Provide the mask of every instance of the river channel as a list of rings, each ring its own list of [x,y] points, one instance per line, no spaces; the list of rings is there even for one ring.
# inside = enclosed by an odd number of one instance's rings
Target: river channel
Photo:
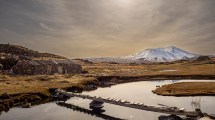
[[[78,98],[71,98],[65,102],[76,106],[81,108],[80,110],[76,110],[69,108],[63,107],[56,104],[56,102],[52,102],[31,107],[32,108],[13,108],[6,112],[2,112],[0,116],[0,120],[93,120],[112,119],[116,119],[121,118],[119,119],[138,120],[158,120],[158,117],[165,114],[146,111],[133,109],[134,108],[129,108],[113,105],[104,102],[104,108],[105,112],[101,113],[105,115],[105,117],[89,114],[89,106],[90,100]],[[212,80],[163,80],[161,81],[147,81],[135,82],[120,84],[109,87],[103,88],[99,88],[96,90],[88,92],[84,92],[81,94],[85,94],[93,96],[108,97],[143,103],[147,105],[156,105],[161,104],[169,106],[175,106],[180,108],[184,108],[187,110],[193,110],[196,108],[200,108],[204,112],[210,114],[215,114],[215,103],[214,105],[215,97],[213,96],[206,96],[184,97],[160,96],[152,93],[151,91],[157,87],[155,86],[180,82],[197,81],[214,81]]]

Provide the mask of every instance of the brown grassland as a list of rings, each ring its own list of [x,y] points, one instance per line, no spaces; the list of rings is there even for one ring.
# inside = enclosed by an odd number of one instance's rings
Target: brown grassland
[[[121,83],[137,81],[152,80],[161,80],[184,79],[215,79],[215,60],[208,62],[181,62],[157,64],[130,64],[90,63],[85,63],[82,61],[75,61],[82,65],[83,71],[85,71],[85,74],[58,75],[33,75],[29,76],[25,75],[12,75],[0,74],[0,98],[3,100],[0,100],[0,110],[9,108],[15,106],[19,106],[21,102],[26,100],[33,104],[39,104],[45,101],[50,101],[51,99],[49,91],[50,88],[61,88],[66,89],[70,88],[74,86],[83,90],[88,90],[87,85],[92,83],[98,85],[101,81],[105,81],[116,84]],[[167,95],[215,95],[215,83],[200,83],[190,84],[180,85],[179,84],[162,87],[155,91],[154,92],[158,94]]]
[[[96,81],[96,79],[92,77],[87,77],[80,75],[44,75],[26,76],[18,76],[4,75],[0,75],[0,95],[4,93],[11,94],[30,93],[35,93],[40,92],[44,94],[49,94],[49,91],[48,93],[49,88],[64,88],[74,86],[80,86],[86,84],[91,81]]]
[[[80,61],[76,61],[82,65],[82,69],[89,72],[85,74],[67,75],[40,75],[30,76],[10,75],[6,75],[0,74],[0,95],[4,93],[12,94],[29,93],[33,93],[40,92],[47,93],[49,88],[63,88],[73,86],[84,85],[88,82],[98,82],[96,77],[105,76],[109,76],[132,77],[148,77],[148,81],[152,77],[159,79],[173,79],[168,76],[175,77],[179,77],[179,79],[183,79],[190,76],[191,79],[199,78],[194,76],[200,76],[206,79],[215,79],[215,58],[212,63],[208,63],[204,61],[202,62],[188,62],[184,61],[180,62],[160,64],[121,64],[99,63],[94,63],[92,64],[88,63],[84,63]],[[147,79],[142,79],[145,80]]]
[[[159,95],[167,96],[171,95],[172,96],[188,96],[205,95],[215,95],[215,82],[180,82],[182,83],[177,83],[161,86],[163,87],[158,88],[155,90],[153,90],[153,92]]]
[[[83,69],[89,72],[89,74],[100,76],[100,75],[113,76],[160,76],[169,76],[167,75],[174,76],[182,75],[186,76],[193,75],[211,76],[215,75],[215,60],[214,58],[212,63],[208,63],[204,61],[202,62],[186,62],[186,61],[170,63],[156,64],[139,64],[141,65],[133,64],[114,64],[104,63],[90,64],[86,64],[82,65]]]

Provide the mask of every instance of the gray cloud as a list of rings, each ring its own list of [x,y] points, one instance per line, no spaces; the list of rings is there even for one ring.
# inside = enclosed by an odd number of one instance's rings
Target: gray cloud
[[[0,37],[1,43],[9,43],[20,44],[30,48],[45,52],[51,52],[75,58],[75,57],[106,56],[121,56],[131,54],[143,49],[155,47],[161,47],[173,45],[189,51],[204,54],[215,54],[214,40],[215,36],[215,0],[182,0],[178,1],[166,0],[157,0],[156,2],[151,0],[69,0],[0,0]]]
[[[54,30],[43,23],[40,23],[40,26],[45,29],[51,31],[52,31]]]

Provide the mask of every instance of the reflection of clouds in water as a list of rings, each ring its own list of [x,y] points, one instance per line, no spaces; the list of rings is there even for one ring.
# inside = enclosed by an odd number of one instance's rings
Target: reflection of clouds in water
[[[55,106],[49,105],[51,106],[48,106],[44,108],[44,112],[48,112],[52,110],[53,110],[53,108],[57,107]]]
[[[135,116],[131,115],[130,118],[133,118]]]
[[[147,81],[128,83],[116,85],[109,88],[100,88],[94,91],[88,92],[83,92],[83,94],[94,95],[92,96],[110,97],[132,101],[140,102],[149,105],[157,105],[158,103],[170,106],[175,106],[181,108],[183,107],[187,110],[194,110],[191,104],[192,101],[197,102],[201,108],[202,112],[210,114],[215,114],[215,103],[214,105],[215,98],[214,96],[190,97],[183,97],[161,96],[152,93],[151,90],[156,88],[156,85],[172,84],[172,80],[166,80],[164,81]],[[88,119],[93,120],[98,120],[99,118],[94,116],[90,116],[86,114],[79,112],[72,111],[66,108],[57,106],[55,103],[47,103],[42,105],[36,106],[29,109],[22,109],[18,108],[12,109],[7,113],[2,112],[2,114],[0,117],[1,120],[31,120],[61,120],[59,119],[69,120],[73,119],[82,120]],[[139,110],[122,107],[104,103],[104,110],[106,110],[104,114],[111,116],[133,120],[142,120],[144,117],[144,120],[156,120],[162,114]],[[74,97],[65,102],[67,103],[71,103],[86,109],[89,109],[89,103],[92,101],[85,99],[80,99]],[[181,80],[178,82],[185,82],[192,81],[190,82],[199,81],[214,81],[212,80]],[[198,104],[194,104],[198,106]]]
[[[65,108],[72,109],[74,111],[75,111],[87,114],[92,116],[96,116],[98,118],[102,118],[106,120],[123,120],[120,118],[114,117],[109,115],[103,114],[104,111],[106,111],[102,109],[98,111],[98,110],[95,111],[83,108],[84,107],[80,107],[75,105],[62,102],[57,102],[56,104],[62,107],[67,107]]]

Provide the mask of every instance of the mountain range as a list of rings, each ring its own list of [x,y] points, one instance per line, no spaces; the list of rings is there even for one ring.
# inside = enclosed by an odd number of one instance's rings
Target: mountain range
[[[135,53],[135,54],[122,57],[113,58],[109,57],[97,58],[84,58],[92,62],[109,62],[124,63],[128,63],[135,62],[139,63],[156,62],[171,62],[181,60],[186,60],[195,59],[199,57],[200,55],[188,52],[181,49],[173,46],[168,46],[170,47],[160,48],[156,48],[148,49]]]

